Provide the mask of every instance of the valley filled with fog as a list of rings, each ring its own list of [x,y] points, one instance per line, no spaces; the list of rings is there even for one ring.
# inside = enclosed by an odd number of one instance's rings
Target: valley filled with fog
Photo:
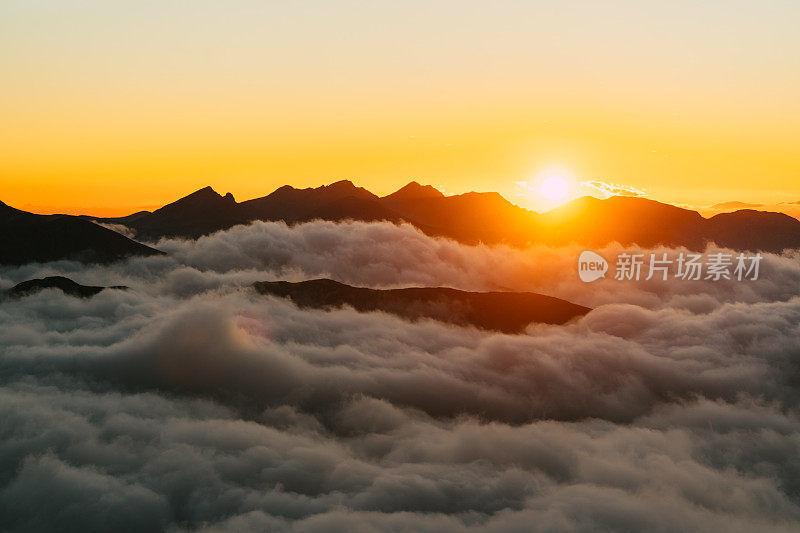
[[[325,531],[692,530],[715,531],[794,531],[800,516],[800,253],[764,254],[759,280],[579,281],[575,270],[580,247],[470,246],[426,235],[408,224],[318,221],[289,226],[281,222],[257,222],[193,240],[165,239],[150,244],[167,254],[92,266],[67,261],[0,267],[0,290],[33,278],[61,275],[87,285],[126,285],[81,300],[52,289],[0,301],[0,519],[11,531],[88,530]],[[505,334],[427,320],[410,321],[386,313],[307,309],[251,289],[253,282],[319,278],[372,288],[449,287],[472,291],[529,291],[556,297],[593,309],[564,325],[530,324],[523,334]],[[597,251],[610,258],[625,249],[615,244]],[[642,253],[680,252],[662,247]]]

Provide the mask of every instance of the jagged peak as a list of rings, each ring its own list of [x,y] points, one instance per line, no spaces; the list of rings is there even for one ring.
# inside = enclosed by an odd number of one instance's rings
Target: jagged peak
[[[218,193],[210,186],[206,186],[163,207],[154,212],[162,212],[167,208],[180,207],[185,207],[201,205],[207,202],[218,202],[222,201],[235,203],[232,193],[227,193],[224,197]]]
[[[233,194],[228,191],[224,196],[218,193],[210,186],[206,186],[182,198],[178,201],[184,200],[192,198],[206,199],[222,199],[222,198],[235,201]]]
[[[189,199],[200,198],[215,198],[222,197],[210,186],[206,186],[186,196],[179,199],[178,202]]]

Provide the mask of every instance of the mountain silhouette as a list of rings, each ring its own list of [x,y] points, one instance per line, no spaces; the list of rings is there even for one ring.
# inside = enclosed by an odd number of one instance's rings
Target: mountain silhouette
[[[267,196],[243,202],[241,208],[251,220],[281,220],[291,224],[320,218],[332,220],[341,220],[347,218],[370,221],[382,219],[390,220],[398,219],[397,215],[380,204],[380,198],[363,188],[357,187],[349,180],[342,180],[329,185],[316,188],[297,189],[288,185],[280,188]]]
[[[423,186],[414,180],[397,191],[389,195],[384,197],[384,200],[391,202],[398,201],[417,200],[427,198],[443,198],[445,195],[430,185]]]
[[[131,218],[126,222],[121,219],[115,219],[111,221],[131,226],[135,231],[137,239],[156,240],[161,237],[182,237],[195,238],[250,221],[243,215],[239,206],[230,192],[222,197],[210,187],[206,187],[150,213]]]
[[[161,237],[182,237],[193,238],[254,221],[281,221],[294,224],[317,219],[335,221],[344,220],[406,222],[433,236],[444,236],[466,244],[505,244],[517,247],[535,244],[558,246],[572,243],[589,247],[601,247],[612,242],[650,247],[657,245],[684,246],[693,250],[702,250],[709,242],[739,250],[778,252],[790,248],[800,248],[800,221],[783,214],[746,209],[705,218],[695,211],[643,198],[615,196],[604,200],[591,197],[579,198],[551,211],[541,214],[516,206],[495,192],[473,192],[447,197],[432,187],[412,182],[392,194],[380,197],[344,179],[327,186],[299,189],[286,185],[266,196],[239,203],[229,194],[224,196],[207,187],[151,213],[138,213],[123,218],[98,220],[123,224],[133,229],[139,238],[154,241]]]
[[[717,214],[706,221],[708,239],[718,244],[738,249],[751,250],[779,251],[786,248],[800,248],[800,235],[798,231],[800,221],[788,215],[781,213],[760,211],[749,209],[745,209],[734,212]]]
[[[603,200],[592,197],[582,197],[541,215],[541,231],[546,237],[546,244],[559,245],[575,243],[591,247],[600,247],[614,241],[627,245],[632,244],[648,247],[659,245],[684,246],[694,249],[703,248],[706,241],[706,220],[697,212],[643,198],[616,196]]]
[[[15,209],[0,202],[0,264],[19,265],[34,262],[45,262],[66,259],[89,263],[108,263],[132,256],[145,256],[162,254],[162,252],[134,241],[120,234],[80,217],[65,215],[38,215]]]
[[[563,324],[576,317],[586,314],[590,309],[553,297],[527,292],[470,292],[441,287],[429,288],[375,289],[355,287],[328,279],[318,279],[295,283],[282,281],[272,282],[255,282],[254,287],[260,294],[289,298],[298,306],[323,309],[349,306],[360,312],[382,311],[412,320],[427,318],[449,323],[509,333],[520,333],[529,323]]]
[[[499,194],[494,192],[486,193],[470,192],[463,195],[410,197],[389,195],[381,200],[389,207],[400,214],[403,219],[421,228],[428,228],[427,233],[449,237],[468,244],[493,243],[526,244],[527,240],[534,236],[537,214],[508,202]]]
[[[102,286],[87,286],[79,284],[68,278],[61,276],[53,276],[40,279],[35,279],[22,282],[18,284],[6,291],[6,295],[13,298],[17,298],[32,294],[48,288],[56,288],[68,295],[81,298],[89,298],[108,288],[108,289],[127,290],[129,287],[121,286],[104,287]]]

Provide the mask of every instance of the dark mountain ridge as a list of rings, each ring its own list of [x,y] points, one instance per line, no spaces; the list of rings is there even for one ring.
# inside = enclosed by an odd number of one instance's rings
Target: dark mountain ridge
[[[113,286],[109,287],[99,286],[88,286],[82,285],[68,278],[61,276],[54,276],[38,279],[34,279],[22,282],[18,284],[6,291],[6,295],[13,298],[20,298],[40,291],[49,288],[55,288],[60,290],[70,296],[81,298],[88,298],[97,294],[106,289],[127,290],[127,286]]]
[[[694,211],[642,198],[616,196],[603,200],[591,197],[579,198],[551,211],[541,214],[516,206],[497,193],[469,193],[447,197],[432,187],[413,182],[382,198],[345,180],[315,188],[297,189],[287,185],[264,197],[237,203],[231,194],[223,196],[207,187],[149,214],[137,214],[107,221],[125,224],[135,230],[138,237],[154,240],[164,236],[193,238],[257,220],[278,221],[294,224],[317,219],[337,221],[341,220],[407,222],[430,235],[448,237],[467,244],[505,244],[518,247],[533,244],[558,246],[572,243],[590,247],[600,247],[612,242],[650,247],[660,244],[702,250],[709,242],[739,250],[779,252],[785,249],[800,248],[800,221],[786,215],[747,209],[706,218]]]
[[[19,210],[0,202],[0,264],[19,265],[35,262],[45,262],[65,259],[91,263],[108,263],[133,256],[146,256],[163,254],[162,252],[137,242],[83,218],[69,215],[39,215]]]
[[[282,281],[272,282],[256,282],[253,287],[261,294],[291,299],[297,306],[323,309],[349,306],[360,312],[382,311],[412,320],[427,318],[454,324],[510,333],[521,333],[529,323],[563,324],[590,311],[591,309],[553,297],[527,292],[470,292],[441,287],[404,288],[383,290],[351,286],[328,279],[317,279],[295,283]]]
[[[133,228],[136,232],[137,239],[154,240],[164,236],[171,236],[195,238],[237,225],[252,221],[242,213],[240,206],[235,200],[232,194],[220,195],[210,187],[206,187],[150,213],[124,222],[118,218],[117,222]]]

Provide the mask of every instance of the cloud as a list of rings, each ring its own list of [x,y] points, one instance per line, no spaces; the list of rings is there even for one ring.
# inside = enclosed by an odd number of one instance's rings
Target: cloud
[[[108,223],[94,222],[98,225],[121,234],[131,239],[136,239],[136,234],[135,230],[123,224]]]
[[[606,197],[615,196],[621,196],[642,197],[647,196],[646,192],[635,187],[628,185],[609,183],[599,180],[588,180],[588,181],[579,182],[582,187],[587,187],[603,193]]]
[[[407,225],[317,222],[293,227],[268,222],[239,227],[193,242],[167,239],[158,244],[171,255],[91,268],[65,262],[0,270],[3,285],[45,274],[64,274],[86,284],[129,284],[131,291],[106,291],[84,301],[51,290],[0,304],[0,524],[8,531],[46,531],[69,524],[74,530],[341,531],[675,530],[792,531],[800,520],[800,365],[800,266],[795,255],[765,255],[761,280],[750,282],[580,282],[574,269],[579,249],[472,247],[425,236]],[[531,325],[524,335],[503,335],[428,321],[408,322],[387,314],[299,309],[287,301],[257,295],[246,286],[258,279],[304,279],[323,275],[366,286],[448,285],[477,290],[505,287],[543,292],[595,306],[590,314],[567,326]],[[598,251],[610,258],[619,247]]]
[[[90,285],[126,285],[134,290],[154,295],[168,294],[186,297],[208,290],[279,279],[295,281],[323,277],[329,277],[349,284],[382,288],[409,286],[447,286],[467,290],[512,290],[540,292],[592,307],[608,303],[629,303],[649,308],[674,305],[702,309],[721,303],[742,302],[752,303],[789,298],[800,284],[799,253],[765,254],[761,267],[761,280],[756,283],[732,281],[696,282],[658,280],[625,282],[606,280],[588,286],[578,280],[576,268],[577,260],[583,248],[535,246],[522,250],[501,246],[465,246],[451,240],[431,238],[410,225],[352,222],[343,224],[318,221],[289,227],[282,223],[257,222],[248,226],[241,226],[193,241],[168,239],[155,244],[169,253],[168,257],[137,258],[108,267],[89,267],[76,263],[62,262],[0,269],[0,289],[24,280],[52,275],[65,275],[80,283]],[[612,245],[598,251],[612,263],[618,253],[634,249]],[[636,250],[644,253],[667,253],[673,258],[683,250],[661,248],[653,250]],[[710,248],[707,253],[726,251]]]

